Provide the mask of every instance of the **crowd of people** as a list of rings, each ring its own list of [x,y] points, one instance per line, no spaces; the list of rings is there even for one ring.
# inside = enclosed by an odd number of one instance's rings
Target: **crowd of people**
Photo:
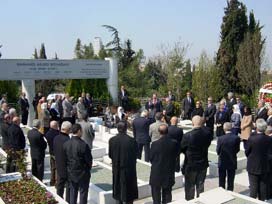
[[[214,137],[214,129],[217,137],[217,143],[219,186],[232,191],[234,187],[235,171],[237,167],[237,154],[240,150],[240,140],[244,144],[245,154],[248,158],[247,165],[250,187],[250,196],[262,200],[272,198],[272,136],[272,113],[272,107],[266,107],[263,101],[259,101],[257,112],[253,115],[251,109],[243,103],[239,97],[234,98],[234,93],[228,93],[228,98],[220,101],[217,109],[211,97],[208,98],[207,105],[204,109],[200,100],[195,102],[191,92],[188,92],[182,102],[182,119],[192,120],[192,130],[184,134],[182,128],[178,126],[179,116],[175,115],[173,103],[175,97],[170,91],[165,99],[165,107],[155,93],[146,104],[143,111],[132,122],[132,136],[127,134],[128,121],[126,112],[128,108],[128,93],[122,85],[119,96],[120,104],[115,115],[115,125],[110,127],[117,127],[118,134],[109,140],[109,156],[112,160],[113,182],[113,197],[117,203],[132,203],[138,196],[136,162],[141,158],[144,149],[145,161],[151,163],[150,185],[152,190],[152,197],[155,204],[172,202],[172,188],[175,183],[175,172],[182,172],[185,179],[185,200],[192,200],[204,191],[204,184],[209,164],[208,155],[208,149]],[[27,136],[30,146],[31,165],[32,174],[42,181],[44,176],[44,167],[45,149],[49,147],[51,173],[50,185],[56,186],[57,194],[63,197],[65,187],[66,189],[66,200],[70,203],[77,203],[78,190],[80,194],[80,203],[87,203],[89,182],[91,177],[90,173],[93,163],[91,152],[95,135],[91,125],[88,121],[88,117],[92,114],[92,103],[89,95],[83,93],[74,106],[68,93],[64,98],[58,94],[55,99],[47,102],[41,94],[37,94],[33,102],[36,118],[33,122],[32,129],[28,131]],[[0,123],[3,149],[8,152],[24,150],[26,146],[24,133],[20,126],[20,122],[25,125],[28,117],[29,104],[23,92],[18,102],[20,106],[20,114],[13,108],[9,107],[7,100],[1,100]],[[7,160],[7,172],[17,171],[16,158],[9,154]],[[110,110],[106,108],[105,126],[107,121],[107,115],[111,114]],[[180,162],[180,154],[184,154],[184,161]]]

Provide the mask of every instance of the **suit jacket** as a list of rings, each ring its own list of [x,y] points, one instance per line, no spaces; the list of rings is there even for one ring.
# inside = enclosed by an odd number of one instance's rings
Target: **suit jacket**
[[[259,109],[256,114],[256,116],[255,121],[260,118],[262,118],[266,121],[268,117],[267,112],[268,112],[267,108],[263,108],[260,112]]]
[[[181,141],[183,136],[183,129],[178,127],[174,125],[170,125],[168,128],[168,132],[167,136],[171,139],[175,140],[179,145]]]
[[[142,144],[146,144],[150,143],[151,139],[149,135],[149,132],[150,120],[144,117],[137,117],[139,118],[135,118],[132,124],[133,130],[133,135],[137,142],[137,143]]]
[[[34,159],[40,160],[44,159],[45,155],[45,150],[47,146],[47,145],[44,139],[42,134],[35,128],[34,127],[31,131],[30,129],[27,135],[30,144],[30,148],[31,158]]]
[[[150,159],[152,166],[151,165],[150,184],[152,186],[162,187],[164,188],[171,187],[174,185],[175,181],[175,169],[176,159],[178,155],[179,150],[178,147],[178,143],[175,141],[166,136],[163,136],[158,140],[153,143],[152,142],[150,153]]]
[[[252,174],[259,175],[266,174],[268,171],[268,152],[270,145],[270,137],[269,137],[262,133],[254,133],[250,135],[250,136],[247,143],[247,147],[245,151],[245,153],[248,159],[247,162],[247,171]]]
[[[93,141],[95,137],[95,131],[93,129],[92,125],[89,123],[85,121],[80,121],[82,122],[77,123],[81,125],[82,129],[82,135],[81,139],[89,146],[90,150],[93,148]]]
[[[163,124],[168,125],[165,123],[157,120],[156,122],[151,124],[149,128],[149,135],[151,139],[152,143],[153,142],[159,139],[160,138],[160,134],[158,130],[159,126]]]
[[[54,138],[58,135],[60,134],[59,130],[57,130],[50,128],[45,135],[45,137],[47,141],[49,147],[49,151],[50,155],[54,155],[53,145],[54,143]]]
[[[121,89],[119,92],[118,97],[119,95],[119,100],[122,101],[127,102],[128,100],[128,93],[126,89],[124,89],[124,94],[123,96]]]
[[[240,134],[241,139],[245,140],[249,140],[248,139],[251,133],[252,129],[252,127],[253,123],[252,125],[253,118],[252,120],[252,115],[244,115],[241,121],[241,136]]]
[[[62,101],[63,113],[63,117],[72,117],[72,115],[73,107],[71,103],[65,99],[65,100]]]
[[[148,102],[147,102],[145,106],[146,110],[150,110],[150,115],[153,119],[154,118],[156,113],[158,112],[162,112],[163,110],[162,103],[158,98],[156,103],[152,103],[152,101]]]
[[[91,151],[87,144],[79,137],[77,136],[73,136],[69,141],[65,142],[63,146],[63,150],[65,153],[65,160],[67,168],[68,175],[69,181],[73,181],[73,182],[77,183],[85,179],[90,177],[90,172],[92,164],[93,159],[91,153]]]
[[[77,117],[80,119],[84,118],[82,117],[85,116],[87,114],[87,110],[84,104],[85,103],[78,102],[76,105],[77,113]]]
[[[181,150],[185,155],[185,159],[183,167],[183,172],[187,172],[206,169],[209,166],[208,161],[208,149],[211,143],[213,137],[211,132],[205,127],[198,127],[200,128],[195,128],[191,131],[185,134],[182,139],[181,144]]]
[[[204,113],[204,115],[206,119],[206,126],[211,127],[213,127],[214,123],[214,117],[216,113],[216,106],[213,104],[211,104],[211,105],[207,107]]]
[[[26,143],[24,134],[22,130],[18,125],[14,124],[12,124],[8,129],[8,135],[10,148],[11,148],[17,151],[18,150],[23,150],[25,147]]]
[[[9,141],[8,130],[10,126],[11,125],[6,122],[1,122],[0,124],[1,130],[2,142],[2,146],[4,150],[8,148],[10,145],[9,146]]]
[[[218,167],[224,169],[237,169],[237,154],[240,150],[240,139],[238,136],[231,133],[229,133],[227,134],[222,136],[218,138],[217,143],[217,149],[216,149],[218,156],[219,154],[218,163]]]
[[[24,112],[28,112],[29,107],[29,103],[27,98],[23,99],[24,98],[20,98],[18,102],[18,103],[20,106],[21,111]]]
[[[195,108],[192,112],[191,116],[192,118],[197,115],[201,117],[203,117],[204,111],[202,107],[198,107],[200,108]]]
[[[67,168],[65,160],[65,154],[63,148],[63,144],[68,141],[70,140],[70,139],[69,135],[66,134],[61,132],[61,133],[54,138],[53,145],[53,149],[55,157],[56,163],[56,167],[58,176],[62,178],[67,178]]]
[[[191,113],[195,107],[195,103],[193,98],[191,96],[190,98],[191,102],[190,103],[187,97],[183,99],[182,106],[183,110],[185,114]]]
[[[172,102],[171,102],[165,106],[166,116],[170,117],[174,116],[174,106]]]

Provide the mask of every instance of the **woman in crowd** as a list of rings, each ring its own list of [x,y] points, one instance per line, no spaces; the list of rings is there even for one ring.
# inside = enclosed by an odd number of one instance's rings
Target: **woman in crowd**
[[[232,133],[236,135],[238,135],[238,134],[240,131],[241,120],[242,118],[239,106],[236,104],[234,105],[233,106],[233,112],[231,116],[232,129]]]
[[[243,140],[244,148],[245,150],[247,146],[247,141],[251,133],[253,124],[253,118],[251,110],[248,106],[245,106],[244,109],[244,115],[241,122],[241,137],[240,135],[242,142]]]

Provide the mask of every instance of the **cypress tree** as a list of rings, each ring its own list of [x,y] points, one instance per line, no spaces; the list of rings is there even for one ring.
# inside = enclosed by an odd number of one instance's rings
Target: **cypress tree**
[[[43,59],[47,59],[45,48],[45,46],[43,42],[41,45],[40,53],[40,57],[38,58]]]
[[[219,69],[220,80],[222,86],[222,90],[226,93],[229,91],[239,92],[240,90],[238,79],[238,74],[236,69],[237,55],[238,50],[240,45],[243,41],[248,28],[246,12],[246,8],[245,5],[237,0],[229,0],[226,8],[225,9],[225,16],[223,17],[223,21],[221,27],[221,40],[219,48],[217,53],[217,57],[216,64]]]

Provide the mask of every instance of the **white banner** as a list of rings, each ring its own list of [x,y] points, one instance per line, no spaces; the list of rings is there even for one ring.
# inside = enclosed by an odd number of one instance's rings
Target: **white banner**
[[[0,80],[13,80],[32,79],[36,80],[41,79],[76,79],[99,78],[109,78],[109,61],[101,60],[46,60],[38,59],[40,60],[28,59],[0,59]]]

